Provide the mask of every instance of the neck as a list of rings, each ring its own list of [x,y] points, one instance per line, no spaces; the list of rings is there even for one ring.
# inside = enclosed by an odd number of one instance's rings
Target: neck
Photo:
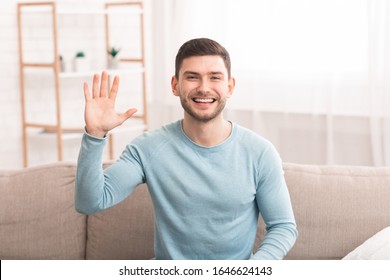
[[[200,145],[205,146],[214,146],[219,144],[225,141],[230,135],[232,130],[232,126],[229,121],[225,120],[221,116],[207,122],[198,121],[186,115],[185,116],[182,123],[183,129],[185,133],[191,140]]]

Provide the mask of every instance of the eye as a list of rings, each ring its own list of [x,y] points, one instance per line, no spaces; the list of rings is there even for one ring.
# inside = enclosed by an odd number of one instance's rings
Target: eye
[[[185,78],[188,80],[196,80],[197,78],[197,76],[193,75],[189,75]]]
[[[211,80],[221,80],[221,77],[219,76],[211,76]]]

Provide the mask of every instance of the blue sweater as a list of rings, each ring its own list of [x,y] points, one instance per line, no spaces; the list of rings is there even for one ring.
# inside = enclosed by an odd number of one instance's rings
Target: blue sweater
[[[78,162],[75,201],[77,211],[87,214],[94,213],[113,206],[128,197],[139,184],[147,183],[155,211],[155,259],[282,259],[292,247],[297,237],[297,232],[289,195],[285,182],[280,159],[275,149],[269,142],[252,132],[233,123],[232,133],[227,140],[217,146],[209,147],[200,146],[189,139],[182,130],[181,120],[154,131],[145,133],[134,140],[123,152],[119,160],[106,170],[102,170],[102,153],[106,142],[105,138],[97,138],[84,133]],[[258,250],[253,255],[252,250],[256,233],[259,211],[266,223],[267,233]]]

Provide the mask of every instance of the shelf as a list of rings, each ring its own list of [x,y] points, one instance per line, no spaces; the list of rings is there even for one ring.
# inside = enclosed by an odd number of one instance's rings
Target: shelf
[[[54,67],[54,63],[24,63],[23,62],[22,67],[31,68],[29,69],[34,68],[50,68]]]
[[[29,127],[28,132],[29,137],[34,138],[38,138],[44,140],[44,139],[49,140],[53,140],[57,137],[57,133],[54,131],[47,131],[46,129],[40,128],[30,128]],[[82,133],[82,131],[78,132],[63,132],[62,135],[62,140],[67,141],[77,139],[81,139]]]
[[[28,133],[29,137],[39,139],[37,138],[44,140],[54,140],[57,136],[56,132],[49,132],[43,129],[31,129]],[[112,133],[124,133],[137,132],[141,132],[145,131],[146,127],[145,125],[137,125],[139,126],[127,127],[119,127],[114,129],[109,135]],[[62,135],[62,139],[65,141],[81,139],[83,132],[63,132]]]
[[[109,134],[121,133],[137,131],[144,131],[148,128],[147,127],[145,123],[143,123],[142,119],[138,118],[135,116],[134,116],[121,125],[113,129]]]
[[[28,132],[30,136],[35,137],[41,137],[47,139],[53,139],[57,136],[56,125],[32,124],[27,124]],[[126,121],[125,123],[109,132],[109,136],[111,134],[131,132],[141,132],[146,131],[147,127],[145,123],[143,123],[142,119],[138,118],[135,116]],[[77,127],[64,127],[63,125],[62,130],[62,139],[64,140],[79,139],[84,132],[84,127],[75,128]]]
[[[134,9],[134,11],[117,11],[101,9],[102,10],[93,10],[75,11],[77,12],[70,10],[59,10],[57,13],[57,14],[62,15],[139,15],[143,14],[143,10],[141,9]]]
[[[127,57],[118,59],[123,63],[119,69],[107,69],[109,76],[133,74],[141,74],[140,86],[142,89],[142,112],[135,115],[121,126],[110,131],[108,138],[110,159],[113,159],[114,149],[113,141],[114,135],[118,133],[142,132],[148,129],[147,108],[146,79],[146,75],[144,55],[144,26],[143,19],[144,13],[143,2],[106,2],[102,8],[98,7],[78,10],[71,5],[68,5],[68,10],[61,6],[66,4],[62,2],[59,8],[55,1],[49,1],[47,2],[19,2],[17,6],[19,55],[21,107],[23,134],[23,158],[24,166],[28,167],[28,137],[37,137],[49,139],[55,139],[57,143],[57,148],[58,160],[61,161],[63,157],[63,141],[80,138],[84,131],[84,127],[76,127],[80,125],[78,120],[75,127],[67,127],[63,122],[62,101],[61,91],[63,91],[62,84],[75,82],[67,79],[76,78],[89,78],[103,69],[96,71],[70,72],[60,72],[56,71],[60,68],[60,61],[40,61],[32,62],[23,60],[23,47],[22,16],[26,14],[39,14],[43,13],[51,16],[51,22],[53,50],[53,59],[59,59],[59,51],[60,39],[58,35],[58,28],[57,15],[98,15],[105,19],[105,49],[109,49],[110,43],[110,16],[114,17],[123,16],[138,16],[140,20],[140,41],[141,53],[139,58],[137,54],[131,54]],[[52,124],[36,123],[27,122],[25,92],[28,85],[25,81],[25,74],[39,75],[52,80],[54,83],[54,96],[55,102],[52,104],[55,109],[55,117],[48,120]],[[107,66],[109,61],[106,52],[101,57],[107,60]],[[54,77],[49,75],[47,70],[53,71]],[[131,44],[132,40],[125,40],[126,44]],[[29,77],[31,81],[35,77]],[[76,24],[73,28],[77,28]],[[44,144],[41,148],[45,148]],[[131,58],[134,56],[138,58]]]
[[[145,68],[141,67],[137,68],[121,69],[111,69],[107,70],[108,74],[111,75],[130,74],[138,73],[141,74],[145,72]],[[61,72],[59,75],[60,78],[71,78],[86,77],[90,77],[97,73],[96,71],[88,71],[86,72]]]
[[[145,73],[145,68],[140,66],[141,67],[135,67],[119,69],[108,69],[106,70],[109,75],[114,75],[137,74],[141,74]],[[49,63],[25,63],[25,67],[26,67],[24,70],[26,74],[42,74],[41,69],[38,68],[48,68],[53,67],[53,64]],[[76,72],[72,71],[60,72],[59,75],[60,78],[78,78],[91,77],[96,73],[100,74],[99,71],[94,71],[90,71]]]
[[[139,15],[143,14],[143,9],[139,7],[132,7],[127,10],[116,10],[108,8],[109,9],[91,9],[85,10],[63,9],[61,8],[56,10],[56,15]],[[19,2],[23,8],[22,12],[25,12],[31,14],[46,14],[52,11],[52,7],[48,6],[50,2],[44,3],[38,3]],[[126,4],[125,2],[120,4]]]

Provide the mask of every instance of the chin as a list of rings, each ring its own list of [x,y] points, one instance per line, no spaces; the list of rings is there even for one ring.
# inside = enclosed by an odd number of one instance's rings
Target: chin
[[[218,105],[212,112],[208,112],[202,111],[204,112],[199,112],[195,109],[190,106],[185,100],[181,99],[181,104],[184,110],[189,117],[194,120],[200,122],[207,123],[212,121],[220,117],[225,106],[225,102],[218,104]]]
[[[221,112],[215,112],[211,114],[197,114],[192,111],[186,111],[187,115],[189,115],[191,119],[195,120],[196,121],[206,123],[213,121],[220,117]]]

